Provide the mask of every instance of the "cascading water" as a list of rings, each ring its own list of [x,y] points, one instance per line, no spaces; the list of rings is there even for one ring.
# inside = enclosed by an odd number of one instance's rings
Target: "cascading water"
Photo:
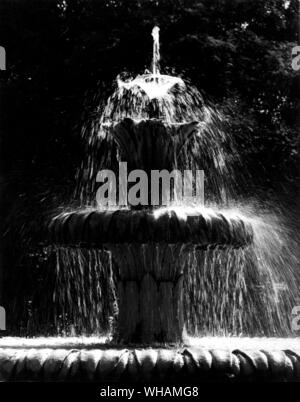
[[[150,137],[151,125],[160,123],[170,134],[170,129],[177,124],[190,124],[194,121],[197,126],[196,133],[173,162],[175,167],[182,169],[203,169],[206,175],[205,192],[207,208],[202,209],[203,216],[207,215],[210,222],[209,206],[222,213],[227,222],[232,215],[252,226],[254,233],[254,243],[240,248],[234,246],[221,247],[209,244],[207,249],[192,247],[183,262],[184,266],[185,323],[189,334],[273,335],[278,334],[288,335],[290,331],[286,309],[291,309],[295,300],[296,288],[280,269],[271,254],[276,254],[276,243],[270,248],[265,238],[261,242],[264,231],[268,230],[269,243],[278,241],[278,234],[270,221],[264,223],[264,218],[255,218],[248,212],[249,207],[235,205],[233,201],[236,184],[232,158],[238,159],[231,136],[223,131],[223,116],[212,107],[206,105],[202,96],[196,88],[179,78],[160,74],[159,28],[155,27],[152,32],[153,40],[153,52],[152,73],[148,73],[126,82],[118,78],[118,87],[109,99],[102,113],[87,123],[82,132],[87,145],[86,158],[79,171],[76,196],[79,200],[79,213],[87,210],[92,213],[100,207],[95,206],[96,178],[97,172],[104,168],[116,169],[116,162],[130,159],[130,155],[122,155],[122,147],[114,133],[119,126],[119,138],[125,138],[124,121],[130,126],[126,144],[131,142],[131,132],[135,130],[142,133],[136,143],[141,145],[141,139]],[[101,263],[100,253],[106,253],[96,249],[88,250],[91,246],[87,240],[88,247],[84,263],[80,263],[80,249],[65,247],[58,246],[58,274],[68,278],[69,267],[77,266],[78,278],[82,288],[86,287],[85,297],[88,301],[72,295],[67,281],[59,279],[54,297],[69,298],[69,311],[73,312],[71,321],[81,321],[79,317],[86,314],[86,304],[92,305],[97,300],[89,314],[93,323],[77,326],[79,331],[98,332],[103,329],[103,321],[98,317],[107,317],[113,314],[107,303],[103,305],[103,298],[94,296],[91,285],[82,285],[93,272],[106,272],[101,282],[114,289],[107,265]],[[82,244],[82,238],[75,239],[63,238],[54,235],[53,243]],[[286,282],[289,290],[282,301],[278,299],[277,284]],[[162,137],[162,131],[157,125],[153,136]],[[117,224],[112,234],[110,244],[119,229]],[[155,146],[153,138],[147,146],[149,151]],[[180,205],[184,215],[190,206]],[[118,254],[117,248],[111,245],[107,248]],[[143,133],[139,127],[150,122]],[[139,148],[130,150],[135,155],[139,153]],[[115,296],[115,290],[111,291],[110,299]],[[132,168],[143,168],[139,163]],[[60,230],[65,230],[59,219]],[[106,244],[105,238],[98,244]],[[80,294],[78,288],[73,294]]]

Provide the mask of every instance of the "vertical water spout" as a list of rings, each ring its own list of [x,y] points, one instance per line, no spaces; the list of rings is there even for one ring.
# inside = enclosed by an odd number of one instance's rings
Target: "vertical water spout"
[[[153,43],[153,52],[152,71],[154,76],[160,75],[159,74],[159,69],[160,53],[159,34],[159,30],[160,30],[158,26],[155,26],[152,31]]]

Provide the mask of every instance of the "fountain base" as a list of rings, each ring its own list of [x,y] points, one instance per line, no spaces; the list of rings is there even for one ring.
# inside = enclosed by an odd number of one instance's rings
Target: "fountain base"
[[[86,381],[102,383],[111,382],[164,382],[180,384],[187,382],[196,384],[205,381],[300,381],[300,346],[299,338],[215,338],[191,339],[191,345],[177,348],[121,348],[106,344],[101,339],[89,338],[39,338],[33,339],[11,338],[0,338],[0,381],[72,381]]]

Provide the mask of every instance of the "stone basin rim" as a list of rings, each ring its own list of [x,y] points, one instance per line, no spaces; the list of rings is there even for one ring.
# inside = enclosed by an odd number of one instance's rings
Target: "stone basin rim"
[[[253,240],[253,230],[250,223],[238,216],[228,216],[220,212],[208,213],[204,214],[196,209],[191,213],[187,213],[182,216],[174,210],[155,210],[143,209],[139,210],[123,209],[115,210],[79,210],[61,213],[53,218],[47,226],[47,231],[49,235],[49,242],[56,245],[65,245],[89,247],[93,246],[97,247],[112,244],[179,244],[193,245],[201,249],[225,248],[240,248],[251,244]]]

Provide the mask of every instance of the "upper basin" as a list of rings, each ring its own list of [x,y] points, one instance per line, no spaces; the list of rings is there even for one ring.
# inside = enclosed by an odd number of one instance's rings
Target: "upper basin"
[[[164,208],[153,210],[148,209],[138,210],[130,210],[126,209],[114,210],[81,210],[59,214],[49,224],[50,241],[55,244],[81,246],[99,246],[107,244],[137,243],[141,244],[152,243],[162,243],[173,244],[180,243],[197,245],[204,248],[211,247],[242,247],[252,242],[253,236],[252,225],[240,217],[204,209],[191,208],[187,209]]]

